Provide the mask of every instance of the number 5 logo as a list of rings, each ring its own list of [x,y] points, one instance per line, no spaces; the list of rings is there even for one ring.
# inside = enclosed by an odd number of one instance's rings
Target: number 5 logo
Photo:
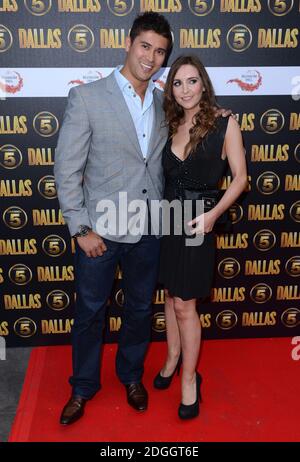
[[[227,44],[232,51],[238,52],[242,52],[248,49],[252,42],[252,33],[250,29],[246,26],[242,24],[234,25],[228,32],[226,38]]]
[[[44,15],[49,12],[52,6],[52,0],[24,0],[24,4],[26,8],[31,14],[36,16],[40,16]]]
[[[122,0],[107,0],[107,4],[109,9],[114,15],[119,16],[124,16],[130,13],[132,10],[134,6],[134,0],[126,0],[128,1]]]
[[[289,13],[293,7],[294,5],[294,0],[287,0],[289,1],[283,0],[268,0],[268,7],[271,13],[276,16],[283,16]]]
[[[205,16],[207,15],[213,10],[214,6],[214,0],[205,0],[207,1],[199,0],[189,0],[189,7],[192,13],[198,16]]]

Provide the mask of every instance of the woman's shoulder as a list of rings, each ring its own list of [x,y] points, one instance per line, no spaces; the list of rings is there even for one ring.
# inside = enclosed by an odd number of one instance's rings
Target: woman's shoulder
[[[231,118],[233,118],[232,115],[225,116],[219,115],[221,116],[217,117],[217,127],[220,128],[227,128],[228,125]]]
[[[217,131],[221,134],[222,138],[225,138],[226,134],[230,132],[232,133],[236,133],[240,132],[240,127],[238,122],[235,117],[231,114],[232,115],[226,116],[224,117],[220,116],[217,121]]]

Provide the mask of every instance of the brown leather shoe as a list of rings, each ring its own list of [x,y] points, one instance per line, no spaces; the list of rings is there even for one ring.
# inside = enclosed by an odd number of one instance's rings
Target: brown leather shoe
[[[134,383],[125,385],[126,386],[127,396],[127,400],[128,404],[134,408],[135,410],[142,411],[146,410],[148,405],[148,395],[147,391],[143,385],[142,383]]]
[[[72,396],[67,403],[63,409],[60,419],[60,424],[64,425],[68,425],[73,423],[83,416],[84,412],[84,408],[87,400],[86,399],[79,396]]]

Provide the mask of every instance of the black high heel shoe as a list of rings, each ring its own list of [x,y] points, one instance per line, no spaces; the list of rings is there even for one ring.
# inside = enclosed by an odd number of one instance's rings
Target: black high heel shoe
[[[181,419],[189,419],[197,417],[199,414],[199,402],[201,403],[202,401],[201,390],[200,391],[202,380],[202,379],[201,375],[197,372],[196,373],[196,402],[190,405],[185,405],[181,403],[178,409],[178,414]]]
[[[154,388],[162,390],[162,389],[166,389],[170,386],[172,379],[175,374],[176,370],[177,371],[177,375],[179,375],[182,362],[182,356],[181,353],[178,359],[177,364],[173,372],[170,376],[166,377],[163,377],[159,372],[154,379],[153,384]]]

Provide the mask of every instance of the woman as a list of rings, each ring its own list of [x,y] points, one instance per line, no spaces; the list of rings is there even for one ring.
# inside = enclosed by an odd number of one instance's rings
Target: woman
[[[164,389],[168,387],[182,357],[183,370],[182,375],[181,401],[178,412],[180,418],[185,419],[196,417],[199,413],[200,389],[202,378],[196,370],[201,338],[201,327],[196,308],[196,300],[209,295],[213,278],[215,250],[213,229],[217,220],[234,202],[245,188],[247,183],[246,163],[241,133],[238,123],[233,117],[215,117],[216,103],[212,84],[204,67],[197,57],[189,56],[181,56],[173,64],[169,72],[165,89],[164,107],[170,132],[170,136],[163,153],[163,167],[166,180],[165,197],[169,202],[175,199],[184,199],[184,188],[188,188],[191,183],[200,189],[217,189],[220,180],[224,174],[228,163],[231,169],[233,179],[229,187],[219,202],[211,209],[189,222],[192,234],[203,236],[203,244],[195,246],[186,246],[186,234],[177,235],[173,234],[162,237],[160,281],[165,286],[165,313],[167,334],[168,352],[165,364],[154,380],[154,387]]]

